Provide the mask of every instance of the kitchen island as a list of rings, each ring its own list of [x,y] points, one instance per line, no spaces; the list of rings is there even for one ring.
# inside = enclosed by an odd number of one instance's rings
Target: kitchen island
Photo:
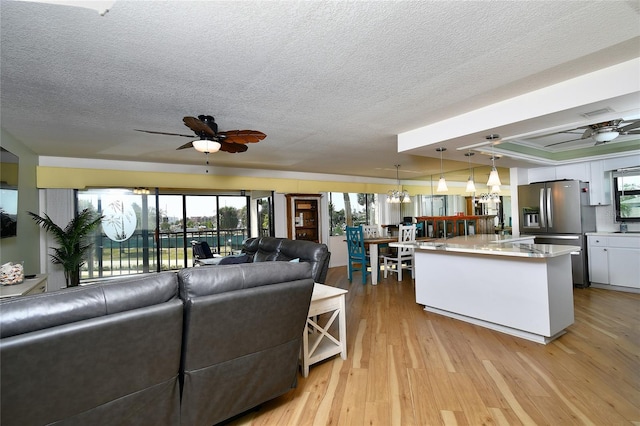
[[[573,292],[570,254],[580,248],[575,246],[532,244],[532,237],[516,237],[500,235],[476,235],[411,244],[415,251],[415,282],[416,302],[425,306],[425,310],[489,328],[536,342],[545,344],[565,333],[565,329],[574,322]],[[398,246],[404,243],[393,243],[389,246]]]

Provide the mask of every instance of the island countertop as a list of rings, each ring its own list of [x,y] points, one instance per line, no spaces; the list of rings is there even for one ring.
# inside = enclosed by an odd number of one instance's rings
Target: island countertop
[[[522,236],[516,237],[505,235],[481,234],[470,236],[463,236],[426,242],[404,243],[399,242],[389,243],[389,246],[394,247],[409,246],[417,250],[432,251],[438,251],[496,256],[524,257],[525,258],[551,258],[569,254],[580,250],[580,246],[541,244],[534,244],[524,242],[533,240],[534,236]]]

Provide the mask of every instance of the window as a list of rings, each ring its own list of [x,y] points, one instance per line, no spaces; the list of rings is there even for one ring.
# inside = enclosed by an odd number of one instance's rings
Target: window
[[[376,216],[377,194],[351,193],[341,193],[331,192],[329,196],[330,235],[335,236],[344,235],[346,226],[358,226],[361,224],[374,224],[378,223]]]
[[[614,179],[614,191],[616,215],[616,221],[640,221],[640,170],[635,169],[633,170],[620,170],[613,173]]]
[[[93,233],[91,253],[81,271],[81,280],[107,278],[112,276],[129,275],[167,270],[176,270],[193,265],[191,241],[206,241],[214,253],[225,255],[241,250],[242,243],[249,235],[250,217],[248,213],[249,197],[241,195],[179,194],[136,193],[125,189],[91,189],[77,192],[78,211],[88,208],[103,215],[102,226]]]

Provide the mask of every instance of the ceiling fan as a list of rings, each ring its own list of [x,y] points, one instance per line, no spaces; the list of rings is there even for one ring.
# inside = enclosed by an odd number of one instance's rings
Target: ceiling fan
[[[640,120],[630,121],[626,121],[622,119],[613,120],[580,127],[575,129],[566,131],[559,133],[573,133],[577,130],[585,129],[580,138],[554,143],[544,147],[550,147],[575,141],[591,138],[595,141],[595,146],[603,144],[615,139],[620,135],[640,134]]]
[[[192,130],[199,139],[193,140],[178,147],[177,150],[192,148],[205,153],[213,153],[218,151],[222,151],[232,153],[244,152],[248,150],[247,143],[256,143],[264,139],[267,135],[262,132],[253,130],[242,130],[218,131],[218,126],[213,116],[207,115],[199,115],[197,118],[189,116],[183,118],[184,124]],[[191,135],[145,130],[134,129],[137,131],[156,134],[194,138],[194,135]]]

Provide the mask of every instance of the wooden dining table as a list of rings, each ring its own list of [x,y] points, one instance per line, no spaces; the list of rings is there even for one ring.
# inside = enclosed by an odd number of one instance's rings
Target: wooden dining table
[[[372,273],[371,274],[372,285],[377,285],[378,281],[378,272],[380,268],[379,259],[379,246],[390,243],[399,241],[398,236],[394,237],[387,237],[365,238],[364,241],[365,248],[368,248],[370,259]],[[415,241],[431,241],[435,238],[427,237],[418,237]]]

